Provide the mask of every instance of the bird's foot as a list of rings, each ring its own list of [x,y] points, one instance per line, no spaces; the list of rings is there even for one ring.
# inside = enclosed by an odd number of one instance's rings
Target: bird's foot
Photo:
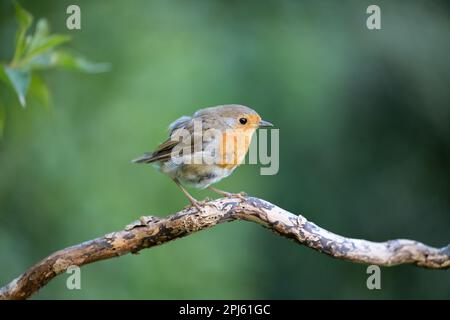
[[[210,186],[209,189],[225,197],[230,198],[238,198],[242,200],[246,200],[246,198],[247,194],[244,192],[235,193],[231,193],[226,191],[215,188]]]
[[[201,213],[202,212],[204,211],[206,205],[213,205],[208,202],[209,200],[210,199],[206,199],[202,201],[196,200],[189,201],[192,202],[184,208],[186,209],[193,208],[193,207],[197,209],[197,211]]]
[[[246,192],[242,191],[238,193],[237,192],[236,197],[237,197],[241,199],[242,200],[247,200],[245,199],[249,196],[248,195]]]
[[[218,209],[220,209],[219,208],[216,203],[212,202],[212,199],[208,197],[207,196],[204,200],[198,201],[200,200],[191,201],[191,204],[185,206],[185,209],[188,209],[194,207],[198,210],[197,211],[201,213],[205,211],[205,206],[215,207],[213,208]]]
[[[248,195],[248,194],[242,191],[237,193],[231,193],[227,192],[223,195],[226,197],[229,198],[238,198],[242,200],[246,200],[246,198]]]

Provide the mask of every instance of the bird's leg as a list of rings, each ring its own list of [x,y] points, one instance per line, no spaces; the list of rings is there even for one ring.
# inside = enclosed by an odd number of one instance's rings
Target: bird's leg
[[[179,181],[175,178],[173,180],[186,196],[189,200],[192,206],[193,206],[200,212],[202,208],[202,205],[200,201],[199,201],[189,194],[189,192],[183,187]]]
[[[244,192],[234,193],[232,193],[215,188],[216,187],[209,186],[208,189],[223,196],[230,198],[236,197],[242,200],[246,200],[244,197],[248,195]]]

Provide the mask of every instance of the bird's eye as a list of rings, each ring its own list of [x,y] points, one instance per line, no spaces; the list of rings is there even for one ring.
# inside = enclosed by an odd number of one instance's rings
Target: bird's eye
[[[240,118],[239,121],[242,125],[245,125],[247,123],[247,119],[245,118]]]

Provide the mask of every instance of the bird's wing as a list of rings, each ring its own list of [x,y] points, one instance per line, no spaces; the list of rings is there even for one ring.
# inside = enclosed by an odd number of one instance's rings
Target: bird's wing
[[[149,152],[145,153],[140,157],[131,161],[134,163],[150,163],[160,161],[164,162],[171,158],[173,148],[179,144],[181,140],[174,140],[170,137],[158,146],[153,152]],[[190,134],[193,130],[193,122],[191,117],[183,116],[173,122],[169,126],[169,134],[171,137],[173,133],[180,129],[186,129]]]
[[[168,139],[157,147],[155,151],[151,152],[144,153],[142,156],[136,159],[132,160],[133,163],[150,163],[160,161],[164,161],[170,159],[172,150],[179,142]]]
[[[141,163],[164,162],[170,159],[173,155],[177,157],[191,156],[194,157],[203,157],[203,151],[207,145],[219,139],[215,136],[205,137],[204,132],[206,128],[215,128],[217,125],[209,120],[202,117],[195,117],[195,118],[184,116],[171,123],[169,127],[169,131],[170,137],[164,142],[157,147],[155,151],[147,153],[132,161],[135,163]],[[202,130],[194,131],[194,121],[202,121]],[[195,150],[194,145],[196,142],[201,143],[201,150]],[[173,154],[174,149],[177,145],[176,155]],[[184,150],[189,152],[185,154]]]

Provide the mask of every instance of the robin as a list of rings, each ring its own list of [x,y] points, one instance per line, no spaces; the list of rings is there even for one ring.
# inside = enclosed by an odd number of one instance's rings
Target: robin
[[[234,194],[212,187],[211,185],[230,175],[243,161],[248,150],[255,129],[274,126],[269,122],[265,121],[251,108],[241,105],[230,104],[200,109],[191,116],[183,116],[169,125],[169,138],[157,147],[155,151],[146,153],[131,162],[138,163],[154,163],[160,171],[168,175],[180,188],[187,197],[192,205],[200,211],[203,203],[192,197],[182,184],[202,189],[207,188],[223,196],[243,198],[243,193]]]

